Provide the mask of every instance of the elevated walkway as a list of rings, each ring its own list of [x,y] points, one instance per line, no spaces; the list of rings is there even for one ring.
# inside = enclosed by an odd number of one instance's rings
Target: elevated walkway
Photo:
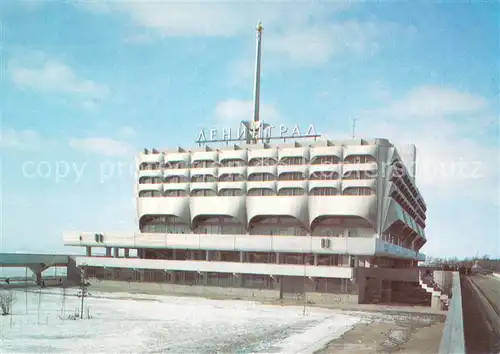
[[[30,269],[36,276],[37,283],[41,284],[42,272],[51,267],[67,267],[73,263],[69,255],[51,254],[41,254],[19,253],[0,253],[0,267],[25,267]]]
[[[48,254],[40,254],[18,253],[0,253],[0,266],[5,267],[24,267],[33,264],[43,264],[47,265],[47,268],[53,266],[67,266],[69,257],[68,255]]]

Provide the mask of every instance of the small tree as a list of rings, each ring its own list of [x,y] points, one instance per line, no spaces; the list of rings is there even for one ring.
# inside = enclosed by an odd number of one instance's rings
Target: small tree
[[[11,313],[13,305],[16,299],[14,293],[11,291],[2,291],[0,294],[0,307],[3,316],[8,315]]]
[[[84,305],[84,299],[90,295],[88,291],[88,287],[91,285],[89,281],[85,278],[85,275],[86,265],[82,265],[80,268],[81,276],[79,287],[80,287],[78,293],[78,297],[81,298],[80,319],[83,319]]]

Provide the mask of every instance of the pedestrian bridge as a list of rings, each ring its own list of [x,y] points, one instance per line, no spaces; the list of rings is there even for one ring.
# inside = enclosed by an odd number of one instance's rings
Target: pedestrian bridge
[[[67,266],[69,259],[69,255],[47,254],[40,254],[18,253],[0,253],[0,266],[5,267],[24,267],[32,265],[39,265],[43,264],[47,268],[54,266]]]
[[[0,253],[0,267],[24,267],[30,269],[35,274],[38,284],[41,280],[42,272],[51,267],[67,267],[70,262],[70,256],[57,254],[41,254],[19,253]]]

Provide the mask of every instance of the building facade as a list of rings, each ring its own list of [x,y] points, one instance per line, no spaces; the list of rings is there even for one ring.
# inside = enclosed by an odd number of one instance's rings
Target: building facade
[[[77,264],[88,266],[93,276],[125,280],[157,281],[181,284],[270,289],[280,289],[281,293],[306,291],[319,292],[356,291],[356,271],[361,268],[409,268],[425,258],[419,251],[425,243],[426,204],[415,183],[415,149],[404,161],[395,146],[385,139],[333,141],[321,138],[312,140],[305,139],[279,144],[260,143],[213,146],[206,145],[199,148],[145,151],[139,155],[136,189],[138,221],[138,231],[125,234],[98,232],[74,232],[64,234],[64,245],[86,247],[86,257],[77,257]],[[97,256],[92,252],[96,248],[105,248],[104,256]]]

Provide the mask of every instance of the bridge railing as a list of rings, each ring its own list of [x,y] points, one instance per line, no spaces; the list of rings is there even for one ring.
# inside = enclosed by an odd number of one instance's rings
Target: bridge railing
[[[465,353],[464,325],[463,322],[462,299],[460,276],[459,272],[453,272],[452,296],[450,300],[449,308],[439,348],[439,354],[452,354]]]

